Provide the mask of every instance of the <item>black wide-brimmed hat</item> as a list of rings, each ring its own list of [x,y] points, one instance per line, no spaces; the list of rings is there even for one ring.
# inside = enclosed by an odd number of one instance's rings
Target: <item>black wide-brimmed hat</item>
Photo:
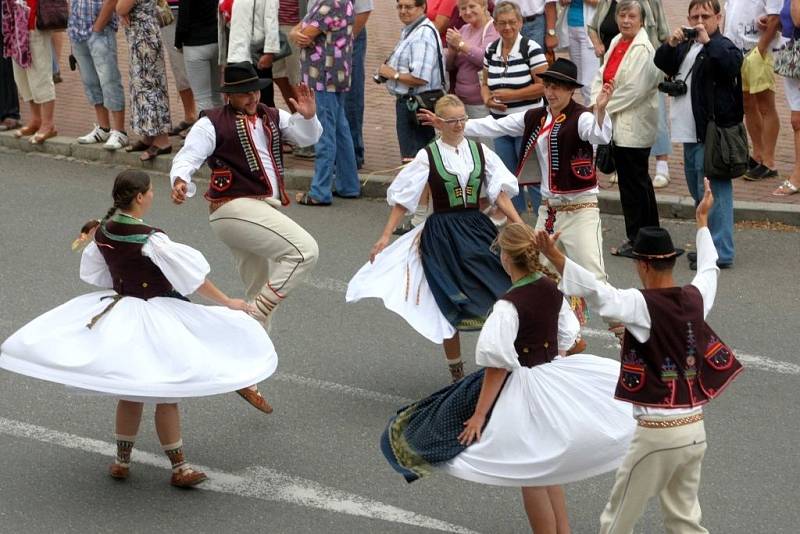
[[[259,78],[258,74],[251,62],[241,62],[237,63],[232,63],[225,66],[222,85],[219,92],[228,93],[245,93],[260,90],[268,86],[272,81],[268,79]]]
[[[578,70],[575,63],[565,58],[557,58],[554,62],[548,69],[548,70],[538,75],[539,78],[545,79],[549,79],[566,83],[578,88],[584,87],[577,79]]]
[[[667,230],[663,228],[654,226],[647,226],[639,229],[633,244],[632,256],[634,259],[647,260],[652,260],[667,259],[679,256],[684,253],[684,249],[676,249],[673,244],[671,237]]]

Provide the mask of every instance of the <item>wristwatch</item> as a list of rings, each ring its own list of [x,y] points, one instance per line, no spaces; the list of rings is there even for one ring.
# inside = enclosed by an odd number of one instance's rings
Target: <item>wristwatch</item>
[[[556,30],[553,28],[547,30],[547,35],[552,36],[556,36]]]
[[[399,81],[400,77],[400,73],[398,72],[397,71],[393,77],[394,82],[395,81]]]

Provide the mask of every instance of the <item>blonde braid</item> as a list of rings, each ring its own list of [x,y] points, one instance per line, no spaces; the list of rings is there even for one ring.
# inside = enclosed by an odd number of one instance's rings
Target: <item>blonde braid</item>
[[[536,247],[534,243],[535,231],[529,225],[522,223],[513,223],[506,226],[501,232],[497,239],[498,244],[511,260],[513,264],[531,273],[539,272],[547,276],[557,283],[560,279],[559,276],[553,271],[543,265],[540,260],[540,252]]]

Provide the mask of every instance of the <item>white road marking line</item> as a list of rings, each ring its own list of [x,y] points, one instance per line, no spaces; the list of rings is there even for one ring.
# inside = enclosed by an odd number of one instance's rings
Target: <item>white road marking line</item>
[[[372,400],[389,403],[398,407],[412,403],[414,400],[403,397],[360,388],[298,375],[278,372],[272,378],[282,381],[316,388],[337,393],[341,393],[366,400]]]
[[[320,484],[314,481],[284,474],[274,470],[259,466],[249,467],[241,475],[196,465],[209,476],[209,480],[197,488],[203,490],[268,501],[282,502],[326,511],[408,525],[439,531],[463,534],[478,534],[472,530]],[[62,447],[113,457],[116,453],[116,445],[110,443],[50,429],[10,419],[0,417],[0,433],[15,437],[29,439]],[[134,449],[132,458],[134,463],[149,465],[165,469],[164,478],[171,464],[164,456]]]
[[[767,357],[745,353],[733,348],[734,354],[747,368],[789,375],[800,375],[800,365],[789,362],[767,358]],[[614,339],[614,335],[607,331],[589,328],[582,329],[582,336],[603,339],[610,341]],[[616,344],[612,346],[619,347]]]
[[[734,353],[740,361],[746,364],[748,368],[781,374],[794,375],[800,375],[800,365],[785,361],[773,359],[763,356],[741,352],[734,348]],[[332,278],[322,277],[313,277],[304,281],[305,285],[319,289],[329,290],[336,292],[345,293],[347,288],[347,283]],[[607,341],[613,341],[613,334],[603,330],[588,328],[582,330],[583,336],[609,340]],[[615,342],[605,347],[607,349],[616,347]]]

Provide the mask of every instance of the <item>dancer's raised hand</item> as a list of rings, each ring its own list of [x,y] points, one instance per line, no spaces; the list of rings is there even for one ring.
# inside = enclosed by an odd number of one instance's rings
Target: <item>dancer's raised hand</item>
[[[297,98],[289,98],[289,101],[300,114],[307,120],[313,118],[316,113],[316,107],[314,91],[305,84],[302,83],[294,87]]]

